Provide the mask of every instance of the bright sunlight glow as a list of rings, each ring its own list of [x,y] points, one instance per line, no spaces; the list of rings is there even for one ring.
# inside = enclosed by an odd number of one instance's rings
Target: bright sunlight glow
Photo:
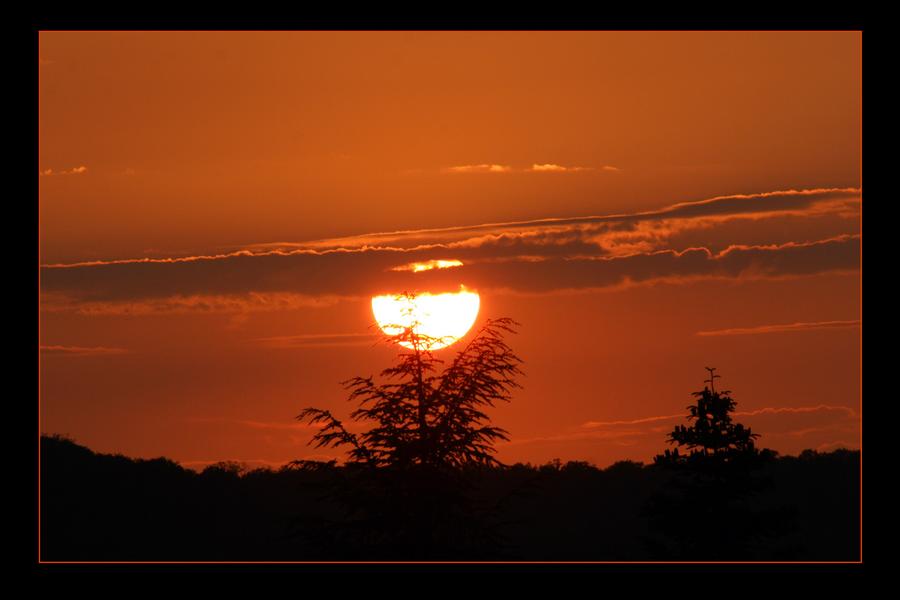
[[[421,347],[428,350],[436,350],[449,346],[464,336],[475,322],[480,307],[480,298],[478,294],[467,290],[461,286],[460,292],[436,294],[424,293],[411,297],[400,295],[380,295],[372,298],[372,308],[376,321],[384,333],[390,336],[398,335],[408,328],[413,327],[413,333],[424,338]],[[408,348],[413,348],[412,343],[401,340],[400,344]]]

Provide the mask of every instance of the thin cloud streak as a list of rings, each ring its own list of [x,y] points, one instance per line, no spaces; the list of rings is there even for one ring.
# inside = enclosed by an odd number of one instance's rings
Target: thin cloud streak
[[[558,173],[567,173],[589,171],[596,170],[592,167],[588,167],[574,166],[570,167],[549,163],[547,164],[533,164],[529,170],[533,172]]]
[[[284,293],[266,293],[249,292],[241,294],[199,294],[188,296],[175,295],[159,298],[120,300],[94,300],[83,301],[60,294],[41,294],[40,307],[43,312],[73,312],[87,316],[130,316],[173,315],[199,313],[214,314],[240,314],[328,307],[353,298],[328,295],[311,296],[302,294]]]
[[[749,335],[772,333],[791,332],[832,329],[844,329],[858,327],[861,323],[860,319],[843,321],[800,322],[789,324],[780,324],[766,325],[744,328],[731,328],[727,329],[697,332],[695,335],[700,336],[716,336]]]
[[[380,339],[378,335],[371,333],[326,333],[324,334],[305,334],[259,338],[251,340],[255,343],[265,347],[282,349],[297,348],[343,347],[373,345]]]
[[[859,190],[847,188],[778,192],[754,195],[724,196],[698,202],[682,203],[657,211],[623,215],[538,220],[380,234],[342,239],[340,247],[267,248],[263,251],[244,250],[212,255],[99,261],[41,267],[41,311],[75,311],[85,314],[156,314],[189,312],[236,313],[324,306],[343,300],[408,290],[456,291],[460,283],[475,289],[532,294],[623,288],[650,283],[686,283],[706,279],[773,279],[808,276],[829,272],[853,272],[859,270],[860,236],[847,234],[820,240],[769,245],[733,245],[715,253],[704,247],[660,248],[674,232],[693,227],[708,227],[717,220],[791,214],[815,215],[859,205]],[[375,238],[404,237],[403,243],[423,241],[422,232],[434,242],[407,247],[371,245]],[[424,267],[454,265],[453,269]]]
[[[522,445],[536,443],[568,442],[583,440],[600,440],[619,442],[626,439],[643,438],[659,436],[671,430],[666,425],[646,426],[671,421],[687,421],[685,413],[674,415],[664,415],[645,417],[629,420],[601,421],[587,421],[574,430],[557,434],[521,439],[514,439],[501,445]],[[806,407],[768,407],[747,411],[737,411],[732,414],[736,417],[751,417],[792,415],[804,418],[832,418],[836,416],[842,420],[822,425],[812,425],[800,428],[792,426],[783,431],[774,430],[769,426],[764,434],[766,438],[791,437],[803,437],[811,434],[830,431],[853,432],[857,431],[859,418],[856,412],[847,406],[821,405]]]
[[[404,242],[427,243],[422,240],[437,240],[433,243],[447,243],[455,239],[466,238],[476,235],[496,235],[522,230],[556,230],[568,232],[577,231],[579,226],[603,225],[627,225],[651,221],[743,218],[763,218],[774,215],[797,215],[802,216],[852,210],[858,212],[861,191],[856,188],[818,188],[806,190],[788,190],[749,195],[720,196],[704,200],[678,203],[655,211],[574,217],[556,217],[519,221],[497,222],[469,225],[372,233],[302,242],[284,242],[249,245],[244,250],[270,251],[274,249],[379,248],[383,244],[399,243],[402,248]]]
[[[513,171],[512,167],[498,164],[474,164],[472,165],[464,165],[448,167],[442,170],[447,173],[508,173]]]
[[[90,356],[113,355],[119,355],[129,353],[127,349],[115,347],[86,347],[74,346],[52,345],[41,345],[39,348],[41,355],[72,356]]]
[[[811,407],[770,407],[749,411],[734,411],[734,416],[755,416],[769,414],[801,414],[832,411],[842,412],[851,417],[855,417],[857,413],[848,407],[829,405],[818,405]],[[615,421],[588,421],[581,425],[582,428],[589,429],[604,427],[612,427],[632,425],[671,420],[684,419],[686,414],[680,414],[645,417],[633,420]]]
[[[554,163],[533,163],[530,167],[518,168],[507,165],[484,163],[486,164],[474,164],[445,167],[441,171],[445,173],[457,174],[464,173],[492,173],[497,174],[520,173],[571,173],[591,171],[605,171],[620,172],[619,168],[609,165],[605,165],[599,168],[583,166],[567,166]]]
[[[71,169],[59,171],[55,171],[49,168],[41,171],[39,171],[39,176],[46,177],[50,176],[67,175],[78,175],[83,174],[87,172],[87,167],[82,165],[81,166],[75,167]]]
[[[859,236],[842,236],[814,242],[764,246],[733,246],[715,254],[705,248],[691,248],[681,251],[670,250],[621,256],[592,256],[573,258],[555,255],[502,261],[469,261],[452,269],[432,269],[416,273],[392,271],[397,255],[392,251],[345,252],[326,255],[300,254],[234,257],[230,259],[131,263],[45,270],[42,274],[43,295],[40,301],[44,310],[77,310],[85,314],[153,314],[161,312],[237,312],[257,310],[281,310],[333,304],[340,299],[362,298],[404,290],[457,291],[461,282],[472,289],[519,293],[550,293],[566,290],[598,290],[653,282],[686,283],[703,279],[777,279],[808,276],[828,272],[851,272],[859,269]]]

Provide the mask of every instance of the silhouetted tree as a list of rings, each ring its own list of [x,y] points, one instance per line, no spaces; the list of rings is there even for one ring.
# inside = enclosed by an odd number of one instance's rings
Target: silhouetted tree
[[[743,459],[754,458],[759,454],[753,441],[760,436],[741,424],[732,422],[731,413],[735,410],[736,402],[731,398],[729,390],[716,391],[714,383],[720,376],[715,374],[715,368],[706,367],[711,377],[704,382],[710,384],[701,391],[691,393],[697,399],[696,404],[688,406],[690,426],[677,425],[669,435],[667,442],[689,449],[688,456],[680,454],[678,447],[672,452],[666,450],[664,454],[655,456],[656,463],[681,463],[690,462],[706,465],[732,462]]]
[[[386,339],[401,348],[396,365],[381,371],[381,383],[370,377],[355,377],[345,382],[350,401],[359,403],[349,418],[372,426],[361,433],[352,433],[328,410],[307,407],[296,418],[322,427],[311,441],[317,447],[347,447],[348,453],[344,484],[337,487],[334,495],[349,508],[349,520],[329,524],[332,549],[356,547],[379,556],[437,558],[473,553],[478,547],[486,551],[497,541],[483,519],[484,515],[473,508],[468,497],[465,470],[501,464],[494,457],[496,441],[508,439],[506,430],[492,425],[484,410],[511,397],[522,362],[504,341],[504,334],[515,333],[516,322],[508,318],[491,319],[439,374],[442,362],[430,350],[439,341],[417,332],[418,324],[397,328],[401,332]]]
[[[751,498],[770,484],[770,480],[759,475],[760,469],[775,458],[776,452],[756,448],[754,440],[760,436],[731,418],[737,404],[727,391],[716,391],[715,386],[715,368],[707,368],[710,376],[703,390],[693,393],[696,403],[687,407],[690,426],[677,425],[669,435],[667,442],[679,446],[654,458],[655,465],[671,473],[672,479],[662,492],[653,496],[647,506],[647,512],[657,536],[648,539],[652,551],[668,558],[712,560],[717,559],[747,559],[753,557],[754,544],[764,538],[782,535],[790,528],[791,511],[783,508],[757,510],[750,503]],[[688,449],[688,454],[679,453],[681,447]]]

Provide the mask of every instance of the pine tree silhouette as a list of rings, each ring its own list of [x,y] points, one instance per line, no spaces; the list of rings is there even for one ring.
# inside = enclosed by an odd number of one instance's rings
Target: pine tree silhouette
[[[706,464],[725,463],[755,458],[759,453],[755,446],[754,440],[760,436],[741,424],[732,422],[731,413],[735,411],[736,403],[731,397],[729,390],[715,391],[715,380],[721,376],[715,374],[715,368],[705,367],[711,377],[704,382],[710,384],[701,391],[691,393],[697,399],[696,404],[688,406],[690,426],[677,425],[669,435],[668,442],[678,446],[671,452],[667,449],[664,454],[655,456],[656,463],[680,463],[689,462]],[[679,454],[679,447],[684,447],[690,451],[687,456]]]
[[[752,498],[771,484],[770,479],[761,474],[761,469],[777,456],[772,450],[758,450],[754,440],[760,436],[741,424],[733,422],[731,414],[735,411],[736,403],[727,390],[715,390],[716,369],[707,367],[709,377],[703,390],[693,393],[696,403],[687,407],[690,426],[676,425],[666,441],[677,446],[673,451],[668,450],[654,458],[655,465],[669,473],[671,479],[662,492],[651,498],[645,509],[655,533],[646,540],[651,550],[658,558],[697,560],[744,560],[754,558],[754,545],[762,539],[783,535],[792,525],[792,511],[782,508],[759,510],[751,504]],[[678,448],[687,448],[688,454],[681,454]]]

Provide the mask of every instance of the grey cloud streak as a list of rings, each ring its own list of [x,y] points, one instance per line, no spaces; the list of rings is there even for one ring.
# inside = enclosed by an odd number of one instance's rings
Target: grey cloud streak
[[[860,320],[847,320],[839,321],[802,322],[787,324],[777,324],[740,328],[733,328],[717,330],[696,332],[696,335],[704,337],[759,334],[772,333],[793,332],[828,329],[845,329],[858,327],[862,324]]]
[[[484,262],[448,269],[439,269],[417,273],[391,271],[397,256],[387,251],[317,255],[262,256],[172,263],[137,263],[50,270],[41,278],[44,291],[79,303],[148,301],[162,297],[185,295],[227,296],[281,294],[296,294],[311,298],[319,295],[353,297],[421,290],[437,291],[458,289],[461,283],[476,289],[533,293],[600,288],[662,280],[675,282],[703,278],[775,278],[804,276],[836,271],[851,271],[859,267],[860,249],[859,236],[843,236],[811,243],[770,246],[733,247],[715,255],[703,247],[676,251],[670,250],[622,257],[562,258]]]
[[[706,201],[680,204],[651,213],[534,221],[364,236],[342,247],[328,247],[324,242],[312,242],[309,247],[254,252],[249,250],[210,256],[94,262],[69,265],[44,265],[41,270],[42,307],[98,314],[121,312],[136,314],[160,312],[274,310],[328,304],[342,299],[405,291],[455,291],[461,283],[471,288],[533,293],[601,288],[655,281],[687,281],[699,278],[780,278],[859,269],[860,235],[843,235],[818,241],[767,246],[732,246],[716,254],[705,248],[647,250],[628,236],[649,222],[663,229],[647,234],[664,240],[666,227],[688,227],[712,218],[751,218],[755,215],[842,210],[859,202],[857,189],[774,192],[768,195],[719,197]],[[464,266],[415,273],[392,270],[399,265],[435,259],[460,259]],[[408,246],[367,246],[377,236],[400,236]],[[423,236],[457,236],[422,244]]]

